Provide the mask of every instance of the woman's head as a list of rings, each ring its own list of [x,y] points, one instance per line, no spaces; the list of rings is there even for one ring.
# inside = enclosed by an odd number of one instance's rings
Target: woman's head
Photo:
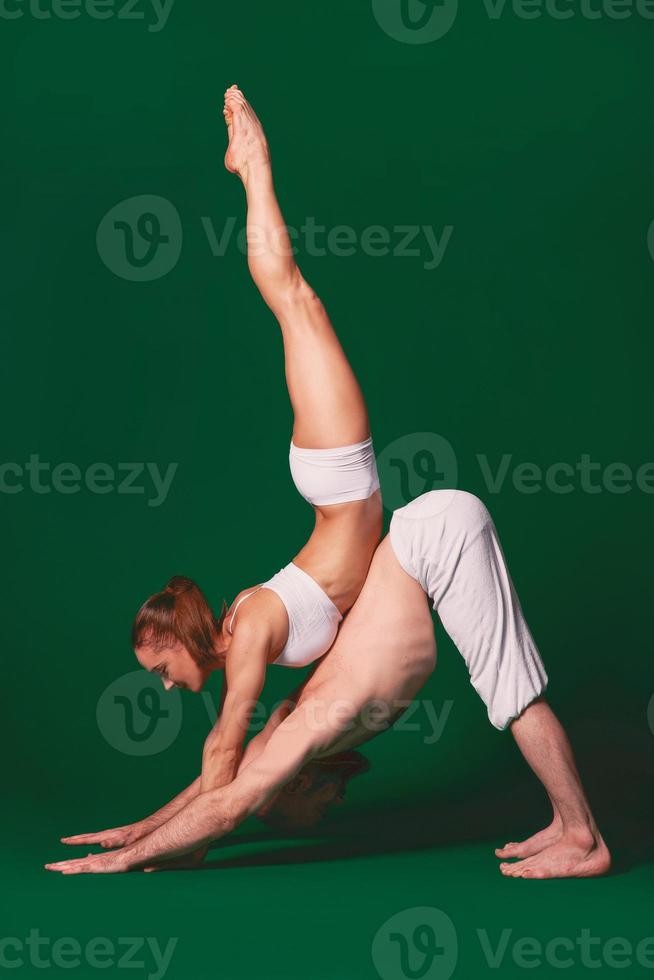
[[[220,617],[216,619],[202,591],[193,580],[183,576],[173,576],[163,590],[151,596],[139,609],[132,627],[132,646],[141,665],[147,670],[161,675],[165,689],[179,687],[199,692],[211,672],[221,665],[216,649],[216,641],[219,635],[226,609],[224,604]]]

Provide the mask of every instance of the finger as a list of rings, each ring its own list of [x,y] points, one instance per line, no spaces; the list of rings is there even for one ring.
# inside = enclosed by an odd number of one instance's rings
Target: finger
[[[60,842],[71,844],[81,844],[94,842],[97,837],[104,836],[100,833],[89,833],[85,834],[74,835],[60,838]]]
[[[110,830],[105,830],[105,831],[82,834],[60,838],[61,842],[69,844],[81,844],[79,845],[97,843],[103,839],[109,839],[114,832]]]
[[[104,858],[104,855],[90,854],[84,857],[81,857],[48,863],[48,864],[44,866],[50,869],[60,870],[65,867],[69,867],[82,864],[88,864],[93,858]]]
[[[46,869],[52,871],[57,871],[63,874],[97,873],[103,870],[102,866],[88,858],[83,859],[59,862],[53,864],[45,865]]]
[[[73,859],[74,860],[56,862],[45,864],[44,866],[47,870],[60,871],[65,869],[79,864],[83,860],[85,861],[86,859],[81,859],[77,860]]]

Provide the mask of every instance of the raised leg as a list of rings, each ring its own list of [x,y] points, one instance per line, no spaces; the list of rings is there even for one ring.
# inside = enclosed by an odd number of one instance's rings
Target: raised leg
[[[262,127],[254,111],[238,88],[233,86],[226,92],[224,112],[229,134],[229,145],[225,160],[228,169],[239,175],[245,187],[248,208],[247,223],[249,269],[260,292],[280,324],[284,343],[287,385],[295,417],[293,440],[299,448],[335,448],[366,440],[370,433],[366,407],[360,387],[345,355],[322,303],[303,277],[296,263],[290,239],[275,193],[268,144]]]
[[[524,757],[547,791],[554,809],[554,819],[549,828],[520,845],[513,845],[514,852],[506,855],[524,858],[511,863],[505,861],[499,866],[504,875],[527,878],[584,877],[604,874],[609,870],[611,862],[610,854],[595,822],[578,773],[569,741],[562,727],[546,702],[541,698],[532,703],[511,725],[511,731]],[[506,854],[497,852],[500,857]]]

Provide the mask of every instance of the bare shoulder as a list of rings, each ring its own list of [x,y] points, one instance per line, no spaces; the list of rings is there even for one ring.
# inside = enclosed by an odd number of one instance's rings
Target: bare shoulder
[[[269,644],[273,652],[279,647],[279,653],[287,641],[289,628],[287,611],[281,599],[270,589],[255,587],[256,591],[251,588],[243,590],[236,598],[230,610],[229,616],[236,610],[234,620],[233,635],[240,643],[244,641]]]

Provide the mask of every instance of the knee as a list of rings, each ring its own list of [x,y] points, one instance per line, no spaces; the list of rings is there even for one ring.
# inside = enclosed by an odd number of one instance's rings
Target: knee
[[[297,267],[293,273],[289,275],[283,284],[280,291],[282,299],[289,307],[296,308],[305,308],[319,305],[321,301],[314,290],[305,279]]]

